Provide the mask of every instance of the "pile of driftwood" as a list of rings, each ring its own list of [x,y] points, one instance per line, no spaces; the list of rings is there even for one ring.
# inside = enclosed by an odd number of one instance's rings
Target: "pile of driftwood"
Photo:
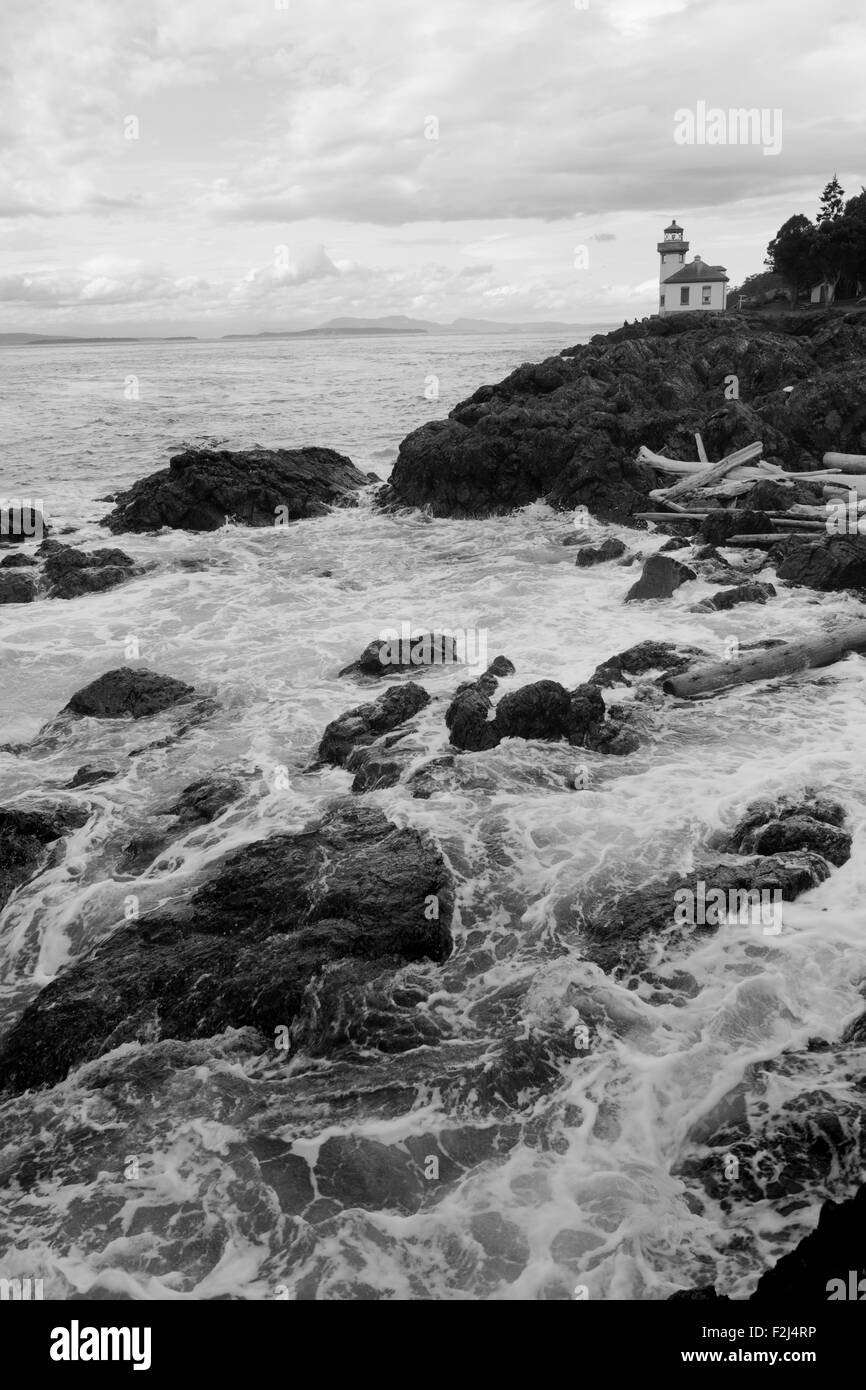
[[[761,460],[762,442],[755,442],[733,453],[714,465],[709,463],[700,435],[695,436],[699,459],[695,462],[670,459],[642,447],[637,458],[663,473],[678,475],[680,481],[649,493],[666,511],[637,513],[635,518],[649,521],[700,520],[715,513],[735,511],[736,507],[706,506],[707,499],[732,500],[750,490],[756,482],[766,479],[792,489],[796,482],[820,482],[824,504],[793,504],[788,510],[767,512],[775,528],[808,538],[827,531],[831,513],[827,504],[835,500],[850,504],[852,493],[857,496],[857,514],[866,514],[866,455],[825,452],[822,469],[809,472],[789,472]],[[847,624],[835,633],[810,640],[789,642],[716,663],[693,667],[662,682],[665,692],[681,698],[694,698],[736,685],[835,663],[851,652],[866,653],[866,620]],[[777,529],[771,535],[732,535],[724,545],[761,546],[779,541],[781,531]]]
[[[748,492],[756,482],[767,480],[793,490],[797,482],[821,483],[823,495],[827,501],[856,494],[866,512],[866,456],[828,452],[823,457],[823,469],[806,472],[787,471],[762,459],[763,445],[759,440],[734,452],[715,464],[709,463],[700,434],[695,434],[698,461],[676,460],[653,452],[644,446],[639,450],[638,460],[647,463],[660,472],[678,475],[679,480],[672,485],[654,490],[648,494],[664,507],[665,511],[636,513],[636,519],[658,522],[670,522],[675,514],[685,520],[702,520],[714,512],[731,510],[722,506],[707,506],[708,500],[731,501]],[[827,530],[828,513],[826,505],[793,504],[787,510],[767,512],[776,529],[770,535],[732,535],[726,545],[767,547],[779,538],[779,531],[806,537]]]

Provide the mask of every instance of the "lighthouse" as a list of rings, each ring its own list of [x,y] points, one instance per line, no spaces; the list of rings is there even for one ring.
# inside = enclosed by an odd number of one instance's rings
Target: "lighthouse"
[[[697,254],[691,262],[685,262],[690,243],[685,239],[683,228],[674,220],[664,229],[663,240],[656,244],[660,259],[659,315],[692,310],[717,312],[725,309],[727,277],[724,267],[705,263]]]

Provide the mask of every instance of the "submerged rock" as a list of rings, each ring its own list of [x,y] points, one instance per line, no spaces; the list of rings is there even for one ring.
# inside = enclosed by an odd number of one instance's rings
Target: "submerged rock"
[[[590,684],[606,686],[622,683],[628,684],[627,676],[643,675],[652,670],[659,670],[666,676],[677,674],[686,669],[693,661],[707,655],[698,648],[679,647],[671,643],[648,640],[615,655],[598,666],[589,679]]]
[[[866,589],[866,536],[824,536],[814,541],[789,538],[778,556],[774,550],[769,559],[776,561],[778,578],[794,585],[805,585],[821,591],[835,591],[851,588]]]
[[[854,1196],[842,1201],[825,1201],[821,1208],[817,1227],[802,1238],[795,1248],[782,1257],[761,1276],[755,1289],[747,1301],[751,1303],[772,1303],[777,1306],[816,1305],[834,1301],[862,1301],[866,1287],[860,1282],[866,1279],[866,1186],[861,1186]],[[699,1299],[731,1303],[738,1302],[719,1295],[711,1285],[693,1290],[684,1290],[672,1296],[672,1300]]]
[[[74,695],[61,712],[86,717],[105,719],[130,718],[137,719],[149,716],[191,699],[195,693],[194,688],[178,680],[141,668],[125,667],[106,672]]]
[[[158,813],[175,817],[179,827],[184,827],[212,822],[230,805],[239,799],[244,791],[244,783],[240,778],[228,773],[215,773],[197,780],[184,787],[175,799]]]
[[[681,562],[672,559],[668,556],[657,553],[645,561],[641,576],[626,594],[624,602],[628,603],[669,597],[681,585],[697,577],[695,572]]]
[[[763,856],[759,854],[733,861],[718,860],[699,863],[686,875],[677,874],[635,890],[628,890],[615,900],[581,909],[580,923],[585,936],[584,955],[606,971],[633,971],[641,966],[653,939],[678,927],[682,935],[717,931],[728,918],[728,908],[758,933],[757,939],[778,934],[778,902],[791,901],[829,877],[830,866],[822,855],[805,850]]]
[[[300,1009],[308,985],[330,964],[346,957],[389,962],[444,960],[450,950],[454,890],[449,872],[433,842],[414,829],[398,829],[373,807],[357,805],[335,811],[300,834],[279,834],[243,847],[226,857],[190,901],[174,910],[124,925],[41,991],[0,1045],[0,1086],[17,1090],[54,1083],[82,1061],[99,1056],[123,1042],[207,1037],[231,1027],[255,1027],[273,1045],[276,1032],[289,1027]]]
[[[357,706],[340,715],[326,727],[317,752],[317,762],[345,766],[353,750],[372,743],[382,735],[393,730],[410,719],[430,702],[430,697],[426,690],[413,681],[389,688],[374,701]]]
[[[197,531],[214,531],[230,522],[245,526],[266,527],[325,514],[331,506],[345,504],[368,481],[346,456],[325,448],[267,449],[257,447],[243,451],[188,449],[170,459],[169,467],[137,482],[131,488],[116,495],[114,510],[101,522],[114,532],[140,532],[168,527]]]
[[[419,633],[410,636],[374,639],[365,648],[358,660],[341,669],[337,675],[356,675],[380,677],[424,667],[461,664],[455,637],[447,633]]]
[[[105,548],[87,552],[57,543],[46,555],[42,576],[48,597],[70,599],[86,593],[99,592],[115,587],[141,571],[132,558],[120,549]]]
[[[70,781],[66,785],[68,789],[76,789],[80,787],[94,785],[112,779],[118,775],[119,769],[116,765],[85,764],[77,770]]]
[[[49,847],[66,835],[71,829],[84,823],[88,816],[86,810],[73,806],[60,806],[45,810],[26,811],[15,808],[0,808],[0,911],[4,907],[14,890],[35,875],[47,862],[50,852]]]
[[[716,837],[716,847],[725,852],[741,854],[774,854],[789,850],[811,850],[824,856],[831,863],[839,867],[850,857],[852,835],[842,827],[847,816],[844,807],[826,797],[808,791],[801,797],[784,796],[776,799],[764,798],[749,804],[743,817],[728,835]]]
[[[690,611],[695,613],[702,612],[726,611],[739,604],[749,602],[766,603],[768,599],[775,596],[777,592],[773,584],[756,582],[732,586],[719,591],[693,606]]]
[[[0,604],[19,604],[32,602],[36,598],[37,592],[37,586],[36,579],[31,574],[15,571],[0,574]]]
[[[585,546],[579,550],[576,559],[576,566],[581,567],[588,567],[607,562],[625,555],[627,548],[621,540],[614,538],[608,538],[599,547]]]
[[[709,514],[700,524],[697,534],[700,540],[709,545],[716,547],[725,543],[733,535],[752,535],[772,533],[777,529],[770,518],[765,513],[738,509],[732,509]]]

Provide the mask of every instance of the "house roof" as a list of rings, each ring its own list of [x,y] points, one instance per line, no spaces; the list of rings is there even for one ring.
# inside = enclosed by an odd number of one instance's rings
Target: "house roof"
[[[729,280],[723,266],[713,266],[703,262],[696,258],[696,259],[665,278],[662,284],[725,282]]]

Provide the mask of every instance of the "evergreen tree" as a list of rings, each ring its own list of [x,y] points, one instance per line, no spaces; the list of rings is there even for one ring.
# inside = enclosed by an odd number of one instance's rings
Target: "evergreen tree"
[[[835,172],[832,180],[825,186],[820,199],[820,208],[816,219],[819,227],[836,221],[842,217],[844,205],[844,192],[839,183]]]

